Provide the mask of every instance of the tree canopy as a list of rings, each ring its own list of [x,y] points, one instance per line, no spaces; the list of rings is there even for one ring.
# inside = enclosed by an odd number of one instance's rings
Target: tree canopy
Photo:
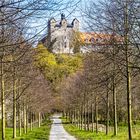
[[[44,75],[47,80],[51,83],[53,87],[58,85],[63,79],[65,77],[67,77],[72,74],[76,72],[77,71],[82,69],[82,65],[83,59],[82,55],[78,53],[76,54],[71,55],[69,54],[54,54],[48,51],[46,47],[43,44],[39,43],[36,49],[35,62],[35,66],[40,69],[40,70]]]

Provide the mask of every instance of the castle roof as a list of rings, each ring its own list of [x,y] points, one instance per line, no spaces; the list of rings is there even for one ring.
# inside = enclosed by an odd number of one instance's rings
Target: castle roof
[[[61,15],[61,19],[59,23],[58,24],[53,16],[49,21],[49,24],[53,19],[56,23],[55,27],[61,28],[60,27],[62,26],[62,22],[63,20],[67,21],[65,17],[65,14],[62,13]],[[73,28],[74,26],[74,22],[77,21],[79,22],[80,21],[76,18],[74,19],[73,20],[71,23],[67,23],[67,26],[65,27],[69,28]]]
[[[54,20],[56,21],[54,17],[51,17],[49,21]]]
[[[100,45],[109,43],[110,39],[111,41],[113,36],[115,38],[117,42],[120,42],[124,39],[122,37],[118,35],[114,35],[114,36],[111,34],[102,33],[90,32],[81,32],[80,35],[82,41],[86,44],[99,44]]]
[[[74,23],[74,21],[78,21],[78,22],[80,21],[76,18],[74,19],[73,20],[71,24],[73,25]]]
[[[56,24],[55,27],[61,27],[61,24]]]

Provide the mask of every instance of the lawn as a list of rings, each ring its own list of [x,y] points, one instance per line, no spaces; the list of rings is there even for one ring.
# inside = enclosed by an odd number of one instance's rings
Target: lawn
[[[76,127],[68,122],[67,123],[65,119],[63,119],[63,123],[64,127],[70,134],[74,136],[79,140],[128,140],[127,131],[127,127],[125,126],[119,126],[118,130],[118,134],[117,136],[113,136],[113,132],[110,132],[108,136],[104,133],[100,132],[97,134],[94,132],[89,132],[82,130],[80,130]],[[135,131],[134,130],[133,137],[134,139],[132,140],[140,140],[140,131],[137,131],[136,132],[136,128],[138,130],[139,127],[140,129],[140,124],[139,126],[135,126]]]
[[[49,135],[51,126],[51,122],[49,121],[45,121],[41,126],[40,128],[35,127],[34,129],[33,127],[33,131],[28,130],[28,133],[26,134],[24,134],[20,137],[18,137],[18,129],[17,132],[17,138],[14,140],[49,140]],[[14,139],[12,137],[12,132],[13,134],[12,128],[6,128],[6,140],[10,140]]]

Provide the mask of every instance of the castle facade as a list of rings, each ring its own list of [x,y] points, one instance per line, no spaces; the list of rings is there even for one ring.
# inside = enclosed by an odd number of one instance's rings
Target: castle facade
[[[73,53],[73,48],[70,47],[70,43],[71,39],[72,36],[74,31],[79,31],[79,22],[75,17],[71,23],[67,23],[69,22],[67,21],[64,14],[61,14],[61,19],[59,23],[53,18],[51,18],[48,22],[48,33],[47,38],[42,39],[42,42],[45,43],[45,46],[54,53]]]
[[[67,21],[64,14],[61,14],[61,19],[58,23],[54,18],[51,18],[48,22],[48,35],[41,40],[41,44],[42,43],[47,47],[50,52],[57,54],[73,54],[74,52],[74,46],[71,45],[74,38],[75,40],[78,39],[80,43],[81,41],[79,52],[81,53],[85,53],[93,51],[96,51],[107,45],[111,45],[110,42],[111,39],[112,41],[112,37],[116,37],[115,38],[119,44],[122,40],[123,39],[119,36],[112,36],[112,34],[101,33],[91,32],[80,32],[79,29],[79,22],[76,18],[70,23]],[[79,36],[77,37],[74,36],[75,31],[79,33]],[[76,46],[75,43],[74,45]]]

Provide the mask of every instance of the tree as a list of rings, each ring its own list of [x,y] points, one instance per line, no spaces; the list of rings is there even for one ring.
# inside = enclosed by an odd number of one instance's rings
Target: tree
[[[37,0],[33,1],[21,0],[23,1],[10,0],[4,1],[6,0],[2,0],[0,3],[1,7],[0,12],[0,33],[1,31],[0,39],[0,43],[1,69],[1,95],[2,117],[2,139],[4,140],[5,138],[5,100],[7,100],[5,92],[6,92],[8,87],[9,93],[11,92],[11,88],[13,87],[13,93],[14,97],[13,102],[14,118],[13,116],[14,124],[14,129],[13,137],[16,137],[16,107],[17,103],[16,96],[15,96],[17,91],[19,87],[17,85],[20,80],[26,81],[25,79],[23,80],[18,74],[14,69],[18,68],[20,67],[16,65],[24,65],[27,69],[27,60],[26,60],[24,64],[24,58],[28,52],[29,48],[33,45],[37,38],[36,38],[44,29],[37,32],[33,35],[29,34],[37,27],[30,27],[34,25],[32,24],[28,24],[32,22],[30,21],[36,20],[36,15],[38,20],[39,15],[41,20],[43,11],[51,12],[51,10],[55,11],[63,9],[65,9],[65,7],[69,8],[72,6],[76,6],[78,1],[77,1],[73,3],[71,1],[67,2],[67,4],[60,0],[61,1],[57,0],[54,4],[54,0],[46,1],[41,1],[41,2]],[[21,82],[21,89],[22,91],[25,95],[24,91],[28,86],[30,82],[25,84]],[[12,80],[13,82],[7,82],[8,80]],[[13,76],[13,80],[12,78],[10,74],[14,75]],[[23,72],[21,68],[19,72]],[[11,94],[9,94],[9,98],[11,98]],[[12,55],[13,59],[10,59]],[[28,67],[30,70],[31,68],[32,67]],[[41,17],[40,15],[39,13],[41,13]],[[47,13],[47,17],[49,17],[48,15]],[[27,78],[25,75],[23,76]],[[6,84],[10,83],[10,85]],[[25,48],[26,45],[26,50]]]
[[[56,55],[48,51],[46,47],[45,47],[41,44],[40,43],[36,49],[35,63],[36,67],[40,69],[40,71],[46,78],[50,83],[51,84],[53,89],[56,90],[59,86],[60,82],[64,79],[62,78],[68,77],[68,76],[76,71],[82,67],[82,56],[78,54],[77,55],[73,55],[61,54]]]
[[[122,1],[116,0],[118,1],[101,1],[98,3],[91,2],[89,7],[85,13],[87,17],[87,23],[92,30],[95,30],[100,32],[104,32],[108,34],[112,33],[118,38],[117,36],[119,35],[120,41],[117,40],[117,46],[119,47],[118,51],[120,52],[118,56],[121,56],[115,58],[116,63],[115,65],[119,66],[121,71],[123,75],[121,76],[126,78],[125,82],[127,86],[126,88],[127,102],[127,106],[128,112],[127,110],[128,116],[128,129],[129,139],[132,139],[132,112],[131,108],[132,108],[131,104],[132,100],[132,95],[131,82],[130,82],[132,77],[130,75],[131,75],[133,70],[131,68],[131,74],[130,74],[130,70],[131,66],[129,65],[135,65],[135,63],[134,58],[136,60],[137,59],[137,55],[136,50],[139,52],[137,49],[139,45],[137,34],[138,35],[139,24],[138,26],[137,22],[139,21],[138,15],[136,11],[138,11],[138,6],[136,1],[132,1],[126,0],[127,1]],[[118,64],[122,61],[124,63],[120,63],[125,67],[123,67]],[[116,44],[115,46],[111,42],[110,46],[114,46],[116,48]],[[105,52],[101,52],[104,53],[105,55]]]

